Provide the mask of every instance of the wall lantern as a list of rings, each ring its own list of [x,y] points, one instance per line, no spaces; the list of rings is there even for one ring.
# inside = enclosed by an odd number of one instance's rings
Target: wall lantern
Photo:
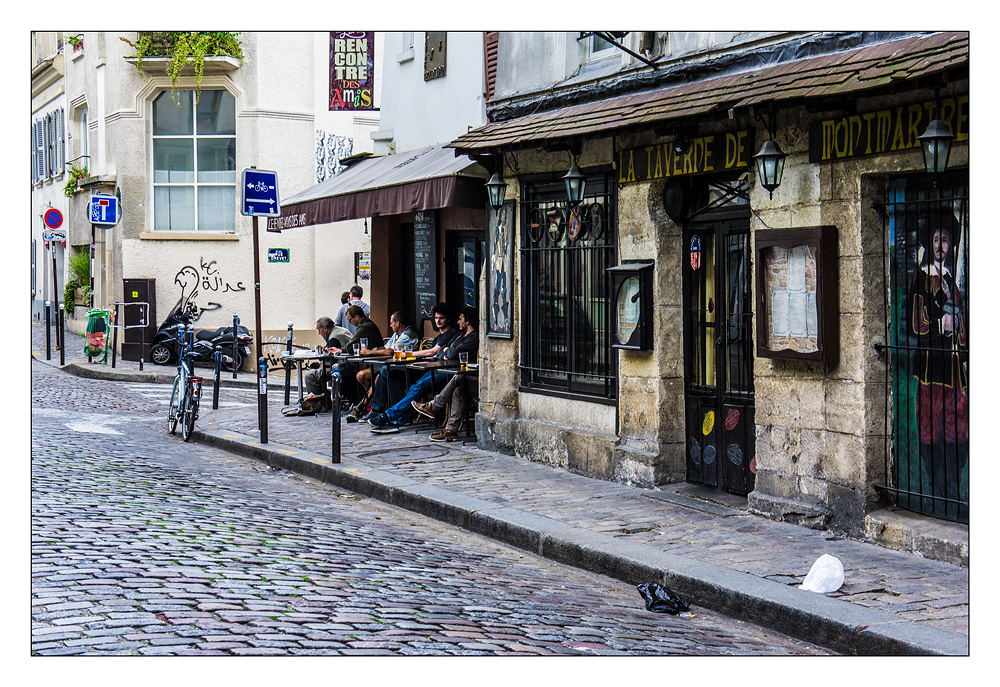
[[[780,185],[786,156],[772,139],[768,139],[757,154],[753,156],[759,182],[769,193],[769,198],[773,198],[773,191]]]
[[[567,174],[562,177],[565,182],[567,195],[568,203],[571,208],[577,207],[583,199],[586,185],[586,178],[581,172],[576,163],[574,162]]]
[[[494,173],[490,179],[486,184],[489,202],[491,208],[496,209],[500,208],[504,203],[507,187],[507,183],[501,179],[498,173]]]
[[[952,143],[955,137],[948,129],[944,122],[938,118],[938,114],[935,110],[925,132],[918,137],[921,143],[926,171],[936,178],[946,171]]]

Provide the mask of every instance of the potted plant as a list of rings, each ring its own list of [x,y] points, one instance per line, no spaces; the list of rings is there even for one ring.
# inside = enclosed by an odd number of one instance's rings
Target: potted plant
[[[66,37],[66,41],[73,47],[73,52],[77,52],[83,49],[83,34],[77,34]]]
[[[124,37],[119,38],[136,50],[135,54],[126,57],[136,58],[136,66],[141,76],[145,77],[142,70],[142,59],[150,57],[168,57],[166,73],[171,79],[172,93],[182,70],[189,60],[193,63],[196,80],[196,102],[199,97],[206,56],[231,56],[237,58],[241,65],[243,60],[242,46],[237,33],[217,31],[213,32],[197,31],[195,32],[140,32],[135,43]]]
[[[80,168],[74,166],[69,169],[69,177],[63,189],[65,197],[71,197],[77,192],[79,180],[88,176],[88,170],[86,167]]]

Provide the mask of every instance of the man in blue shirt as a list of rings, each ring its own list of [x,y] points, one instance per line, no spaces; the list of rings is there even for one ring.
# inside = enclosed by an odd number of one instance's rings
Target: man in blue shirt
[[[398,432],[400,427],[408,423],[412,417],[413,409],[411,402],[441,389],[446,384],[444,375],[434,375],[432,371],[428,371],[422,376],[408,389],[406,395],[396,404],[369,420],[373,433],[391,433]],[[467,352],[471,361],[475,361],[478,353],[478,314],[475,308],[466,305],[459,316],[458,323],[459,336],[452,339],[448,345],[440,349],[440,356],[429,356],[436,360],[457,361],[460,353]]]
[[[356,333],[356,326],[352,325],[347,317],[347,309],[352,305],[357,305],[363,309],[365,317],[370,317],[370,306],[362,300],[363,290],[361,286],[355,285],[349,289],[350,298],[342,306],[334,320],[335,326],[347,328],[350,331],[352,336]]]

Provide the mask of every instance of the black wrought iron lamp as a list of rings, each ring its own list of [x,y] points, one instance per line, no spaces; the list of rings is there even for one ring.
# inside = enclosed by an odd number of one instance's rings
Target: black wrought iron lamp
[[[758,183],[769,192],[769,198],[773,198],[773,192],[781,183],[786,155],[780,148],[773,138],[776,127],[775,122],[776,117],[772,105],[763,112],[756,112],[753,116],[764,124],[769,136],[758,153],[753,157],[757,174]]]
[[[562,177],[566,185],[567,199],[570,208],[577,207],[582,201],[585,194],[586,182],[586,178],[580,170],[575,161],[574,161],[569,171]]]
[[[495,173],[486,184],[489,204],[494,209],[499,209],[504,203],[507,187],[507,183],[501,179],[499,173]]]
[[[926,171],[936,179],[946,171],[951,148],[955,137],[949,130],[946,124],[939,117],[936,108],[932,115],[932,119],[924,133],[917,137],[921,143]]]

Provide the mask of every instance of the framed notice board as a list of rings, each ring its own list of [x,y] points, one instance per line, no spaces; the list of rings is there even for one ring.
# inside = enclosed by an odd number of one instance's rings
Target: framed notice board
[[[415,213],[413,228],[413,250],[415,313],[418,321],[425,317],[430,318],[432,308],[437,304],[437,281],[436,221],[434,211],[420,211]]]
[[[837,263],[837,230],[834,225],[783,230],[761,230],[755,232],[757,284],[757,357],[763,357],[836,362],[839,355],[839,325]]]

